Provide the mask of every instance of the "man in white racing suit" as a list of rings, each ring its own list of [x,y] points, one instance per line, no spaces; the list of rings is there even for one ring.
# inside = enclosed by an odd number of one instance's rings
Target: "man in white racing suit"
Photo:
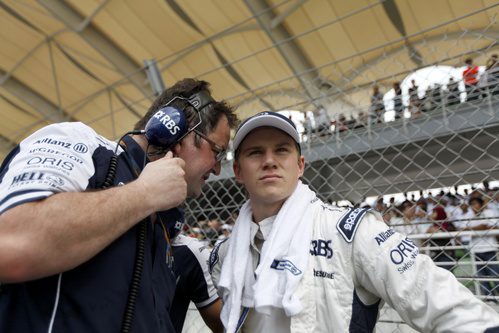
[[[304,170],[304,158],[301,154],[298,134],[293,123],[283,116],[272,112],[262,112],[244,121],[237,130],[233,143],[235,152],[234,169],[236,180],[243,184],[250,198],[242,207],[231,237],[214,248],[210,257],[210,267],[213,278],[224,303],[221,317],[227,332],[373,332],[379,312],[385,301],[395,309],[404,321],[417,330],[424,332],[499,332],[499,315],[490,307],[479,300],[448,271],[436,266],[428,256],[420,254],[417,247],[410,239],[388,227],[377,213],[365,209],[339,208],[325,204],[305,185],[299,180]]]

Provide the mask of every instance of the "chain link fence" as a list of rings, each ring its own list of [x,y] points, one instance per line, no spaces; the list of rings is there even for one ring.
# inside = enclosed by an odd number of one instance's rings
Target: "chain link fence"
[[[436,80],[443,69],[437,66],[449,59],[439,59],[427,68],[424,78],[418,76],[423,71],[405,71],[361,85],[344,88],[326,86],[324,91],[304,104],[283,105],[281,110],[299,110],[302,114],[287,112],[299,127],[302,138],[301,144],[306,163],[303,179],[324,201],[343,206],[368,206],[379,211],[388,225],[406,234],[418,244],[421,252],[429,256],[440,266],[450,271],[479,298],[495,307],[499,298],[499,264],[496,254],[498,246],[499,224],[499,66],[493,56],[496,44],[477,51],[471,46],[466,54],[455,54],[448,58],[456,59],[471,56],[489,60],[477,70],[477,81],[470,85],[463,73],[466,67],[451,70],[447,68],[445,78]],[[186,214],[188,223],[185,232],[212,245],[229,236],[240,207],[246,198],[243,188],[234,181],[230,159],[223,162],[221,175],[208,182],[202,198],[188,201]],[[393,310],[386,306],[382,310],[377,328],[378,332],[414,332]],[[289,90],[285,82],[279,82],[257,93],[262,98],[272,99],[275,105]],[[394,88],[387,93],[376,96],[376,90],[365,103],[337,103],[361,93],[370,95],[372,86]],[[200,332],[204,326],[195,309],[191,307],[184,332]],[[234,101],[244,109],[248,107],[246,100],[237,97]],[[266,109],[260,105],[252,114]],[[444,40],[459,43],[463,40]],[[424,90],[416,85],[426,85]],[[487,35],[485,31],[478,39]]]

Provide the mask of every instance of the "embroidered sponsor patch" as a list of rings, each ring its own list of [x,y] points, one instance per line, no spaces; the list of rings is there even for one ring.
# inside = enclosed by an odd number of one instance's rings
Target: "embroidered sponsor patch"
[[[314,277],[318,277],[322,278],[333,279],[335,278],[335,272],[327,272],[320,270],[318,270],[314,269],[313,271]]]
[[[302,271],[295,266],[291,261],[287,260],[280,260],[274,259],[273,263],[271,264],[271,268],[273,268],[277,270],[286,270],[290,271],[293,275],[298,275],[302,273]]]
[[[395,234],[395,230],[391,229],[386,230],[378,234],[375,238],[376,241],[378,246],[382,243],[384,242],[394,234]]]
[[[370,209],[360,208],[350,208],[339,221],[337,224],[337,229],[345,240],[349,243],[353,240],[360,221],[362,218]]]
[[[390,254],[390,259],[395,266],[397,267],[397,271],[401,274],[405,273],[408,270],[415,265],[417,255],[419,254],[419,250],[415,244],[412,240],[406,237],[396,246],[391,249]]]
[[[218,253],[221,245],[229,239],[228,237],[217,244],[215,245],[210,254],[209,259],[208,266],[209,264],[209,271],[211,275],[213,270],[213,269],[216,264],[218,263],[219,259],[219,255]]]
[[[310,255],[315,256],[322,256],[327,258],[328,259],[332,258],[333,254],[332,245],[331,247],[332,240],[327,240],[318,239],[314,240],[311,240],[310,249]]]

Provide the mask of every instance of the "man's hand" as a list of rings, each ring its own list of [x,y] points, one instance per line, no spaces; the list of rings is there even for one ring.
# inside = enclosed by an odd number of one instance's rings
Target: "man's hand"
[[[185,162],[179,158],[173,158],[172,152],[168,152],[164,157],[155,161],[148,163],[134,184],[139,187],[143,196],[136,199],[145,201],[153,212],[168,210],[181,204],[186,199],[187,193],[187,184],[185,180]]]

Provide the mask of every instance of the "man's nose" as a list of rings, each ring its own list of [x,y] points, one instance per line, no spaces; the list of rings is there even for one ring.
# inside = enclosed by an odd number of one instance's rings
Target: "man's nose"
[[[275,156],[273,152],[274,151],[268,150],[264,152],[264,165],[266,166],[270,166],[275,165]]]

